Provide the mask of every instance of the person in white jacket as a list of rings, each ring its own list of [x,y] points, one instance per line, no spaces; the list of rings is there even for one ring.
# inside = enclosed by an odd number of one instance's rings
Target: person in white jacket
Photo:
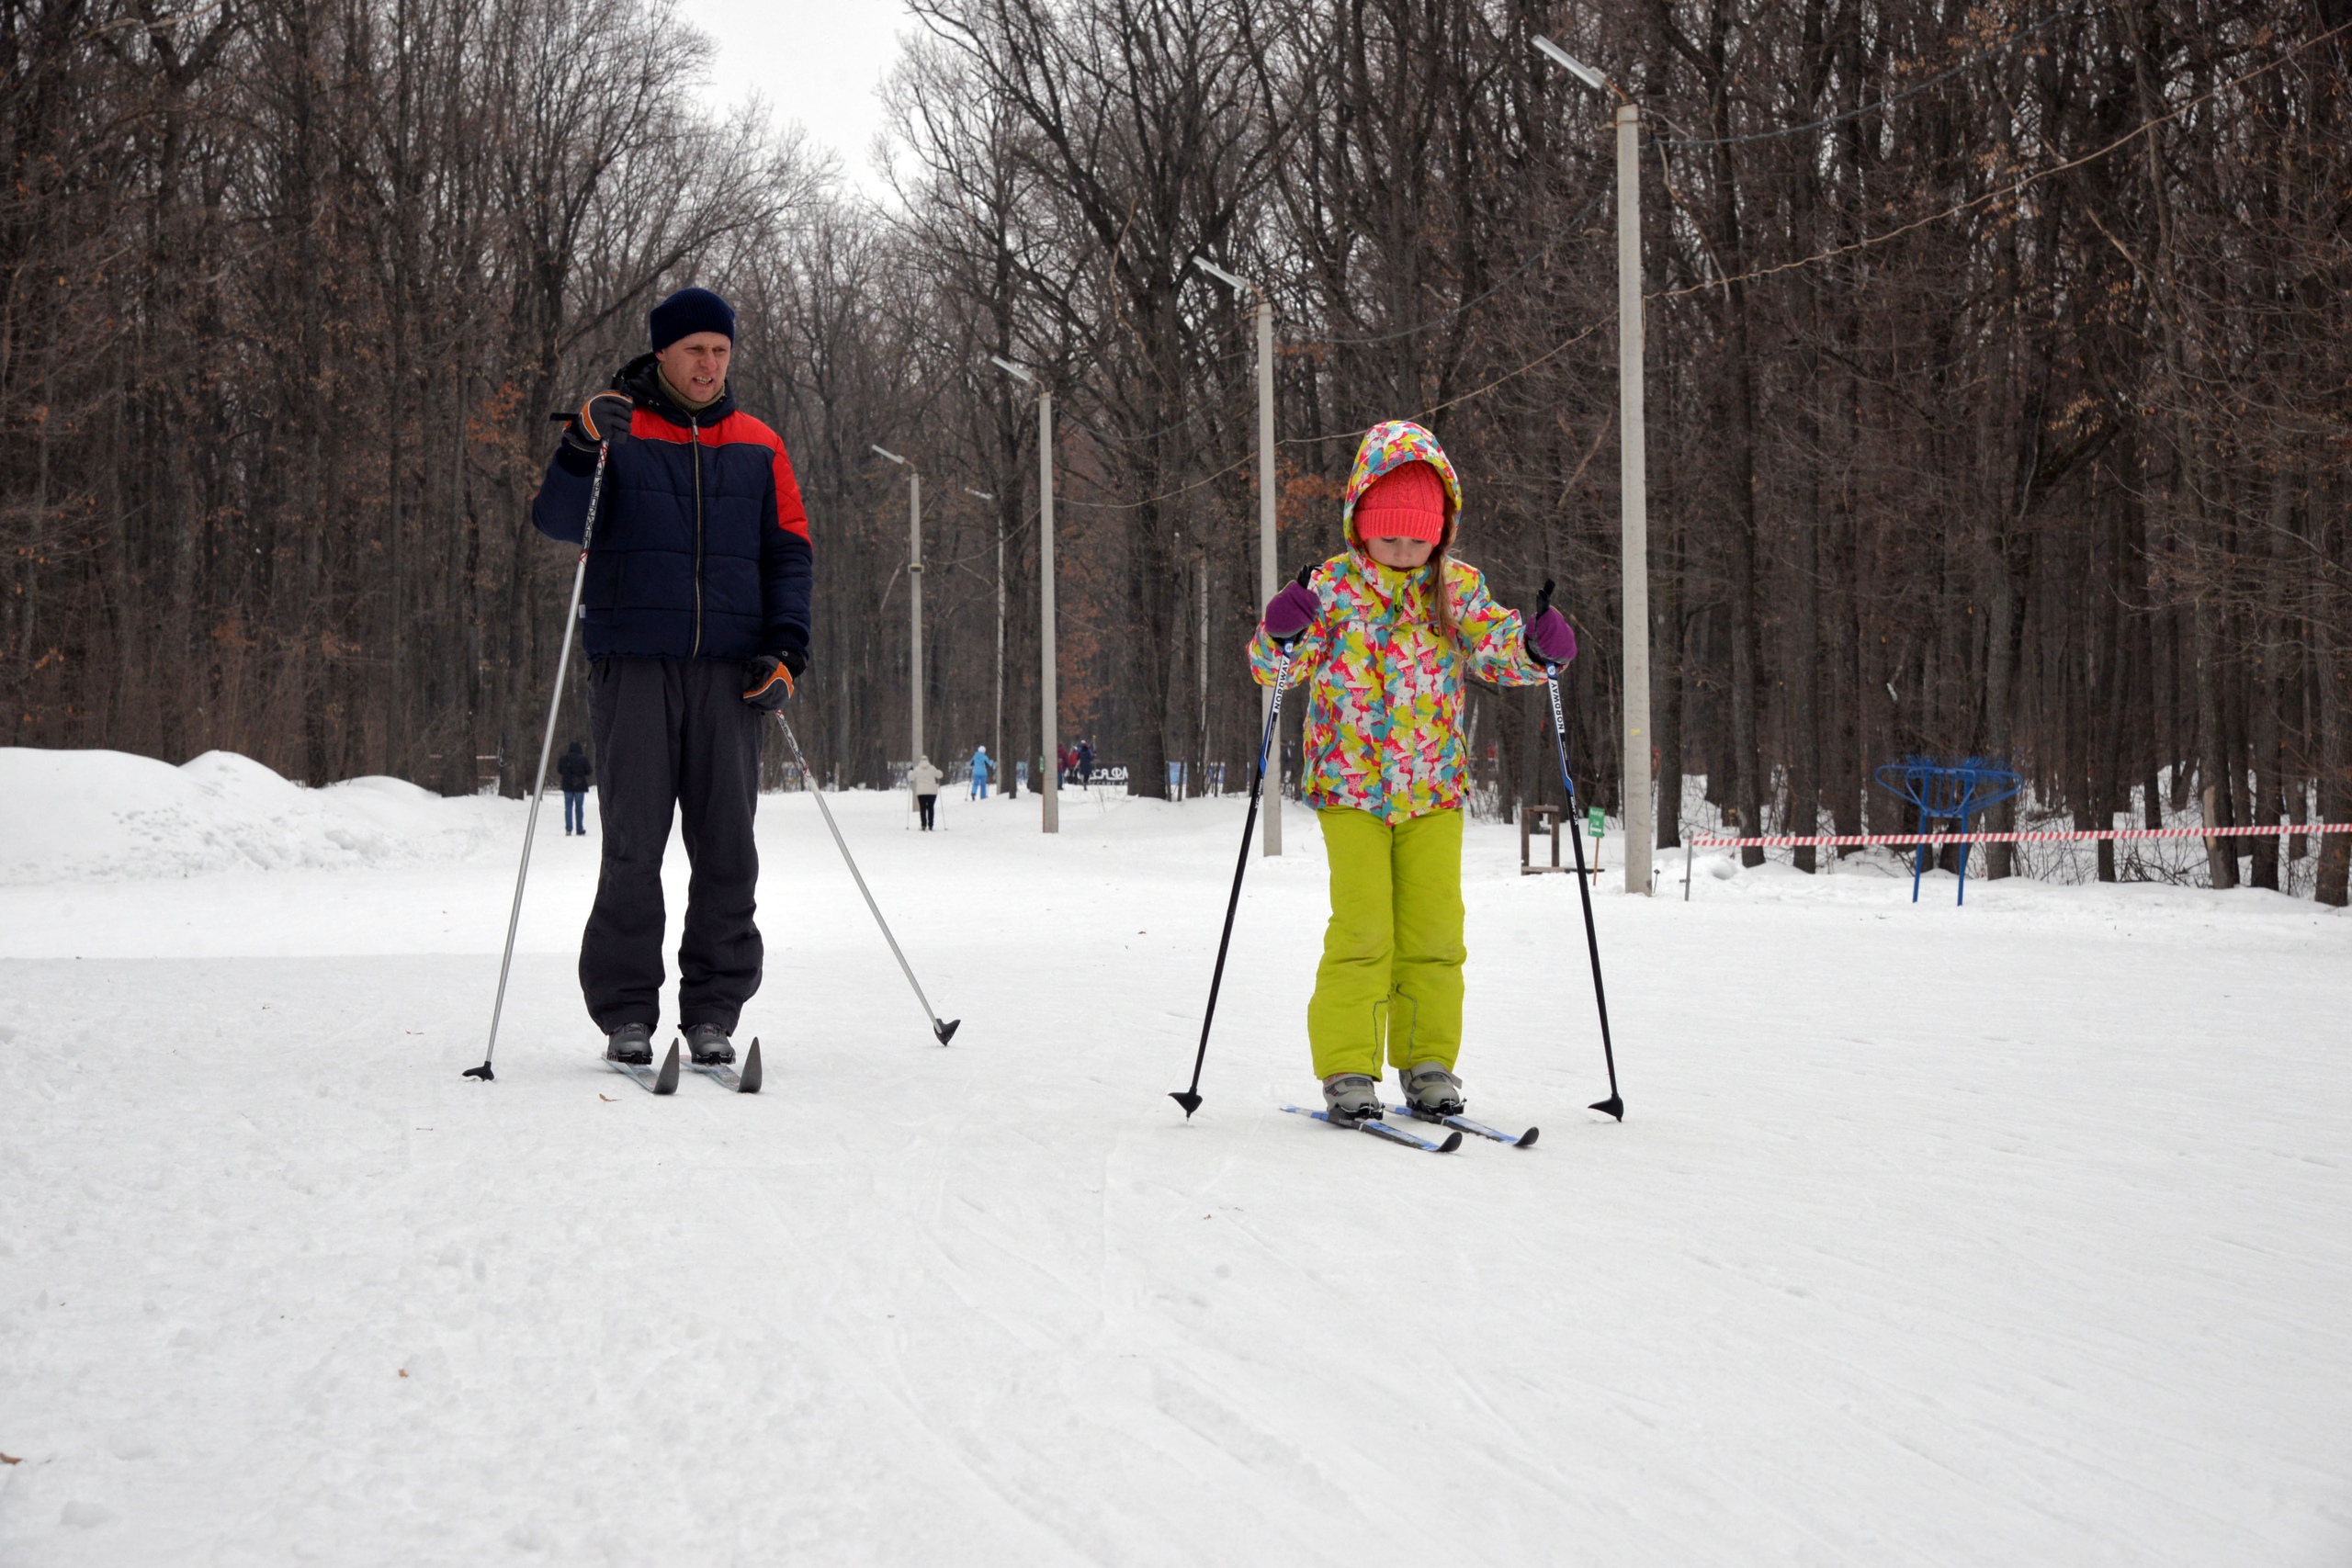
[[[922,755],[910,773],[909,782],[920,812],[922,830],[933,830],[935,804],[944,776],[926,755]]]

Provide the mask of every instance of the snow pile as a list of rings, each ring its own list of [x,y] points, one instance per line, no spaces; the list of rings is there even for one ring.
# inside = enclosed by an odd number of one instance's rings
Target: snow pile
[[[0,748],[0,885],[187,876],[230,870],[361,867],[464,859],[503,836],[516,803],[492,799],[447,799],[388,776],[359,778],[316,790],[295,784],[251,759],[216,750],[177,767],[153,759],[115,751]]]

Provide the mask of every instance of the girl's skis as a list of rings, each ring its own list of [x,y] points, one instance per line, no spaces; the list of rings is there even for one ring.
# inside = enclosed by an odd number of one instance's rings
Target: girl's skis
[[[1451,1131],[1442,1143],[1434,1143],[1392,1126],[1382,1121],[1371,1119],[1354,1122],[1334,1122],[1325,1111],[1286,1105],[1283,1108],[1285,1111],[1310,1117],[1343,1130],[1351,1129],[1368,1134],[1385,1141],[1435,1154],[1448,1154],[1459,1149],[1463,1135],[1459,1131]]]
[[[1432,1115],[1401,1104],[1388,1108],[1395,1114],[1444,1126],[1484,1137],[1510,1145],[1523,1148],[1532,1147],[1540,1135],[1540,1128],[1531,1127],[1519,1134],[1513,1135],[1458,1115]]]

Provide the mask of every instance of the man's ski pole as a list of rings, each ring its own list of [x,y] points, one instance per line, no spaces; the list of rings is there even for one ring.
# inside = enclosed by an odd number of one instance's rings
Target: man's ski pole
[[[864,879],[818,785],[786,716],[779,709],[774,716],[785,734],[808,792],[816,800],[823,818],[857,886],[923,1010],[925,1018],[939,1043],[946,1046],[960,1025],[960,1020],[940,1020],[930,1004]]]
[[[1227,952],[1265,778],[1270,744],[1278,728],[1291,663],[1287,647],[1282,652],[1273,695],[1258,755],[1238,862],[1219,944],[1191,1084],[1186,1091],[1171,1092],[1170,1097],[1182,1107],[1188,1119],[1202,1103],[1198,1089]]]
[[[466,1069],[463,1076],[487,1081],[493,1080],[492,1058],[517,931],[536,827],[568,668],[569,656],[578,621],[591,541],[597,516],[609,447],[609,441],[599,443],[596,467],[570,602],[565,619],[565,629],[538,766],[526,818],[526,826],[484,1060],[478,1067]]]
[[[1576,792],[1566,754],[1564,716],[1558,685],[1559,665],[1547,663],[1544,667],[1549,694],[1557,754],[1567,798],[1566,812],[1571,837],[1577,889],[1581,903],[1611,1093],[1608,1099],[1589,1107],[1605,1112],[1622,1122],[1624,1111],[1614,1073],[1613,1055],[1601,969],[1577,810]],[[1539,619],[1549,607],[1555,584],[1547,580],[1540,594],[1536,614]]]

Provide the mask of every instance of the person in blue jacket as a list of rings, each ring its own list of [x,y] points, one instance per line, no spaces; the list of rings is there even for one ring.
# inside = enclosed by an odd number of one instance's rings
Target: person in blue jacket
[[[808,658],[813,558],[808,520],[785,445],[769,426],[738,408],[727,380],[736,321],[731,306],[710,290],[691,287],[673,293],[650,312],[650,352],[631,359],[571,417],[532,507],[533,523],[552,539],[579,543],[593,493],[601,497],[587,555],[581,615],[602,833],[601,874],[578,964],[583,998],[615,1062],[650,1063],[662,982],[665,911],[660,871],[674,812],[692,868],[679,953],[679,1021],[695,1062],[732,1062],[731,1032],[763,977],[763,948],[754,919],[757,857],[752,830],[766,716],[788,700]]]
[[[985,800],[988,795],[988,787],[993,766],[985,746],[977,747],[970,764],[971,778],[969,799]]]

